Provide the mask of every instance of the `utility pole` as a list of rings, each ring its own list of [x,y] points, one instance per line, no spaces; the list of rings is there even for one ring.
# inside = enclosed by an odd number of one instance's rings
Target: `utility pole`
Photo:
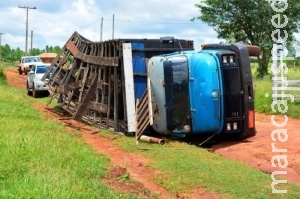
[[[2,48],[1,44],[2,46],[1,41],[1,36],[6,34],[4,33],[0,33],[0,65],[2,62],[2,53],[1,46]]]
[[[112,24],[113,22],[112,33],[112,39],[114,39],[114,27],[115,15],[113,13],[113,20]]]
[[[36,7],[32,7],[24,6],[23,7],[19,6],[19,8],[25,8],[26,10],[26,34],[25,38],[26,36],[25,41],[25,56],[27,56],[28,52],[28,9],[36,9]]]
[[[33,55],[32,51],[33,41],[33,31],[31,31],[31,44],[30,51],[30,55]]]
[[[103,28],[103,16],[101,19],[100,33],[100,42],[102,42]]]

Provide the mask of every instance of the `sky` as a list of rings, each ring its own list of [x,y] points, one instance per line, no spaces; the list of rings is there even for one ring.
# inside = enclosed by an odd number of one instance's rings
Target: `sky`
[[[91,41],[100,41],[101,18],[103,18],[102,40],[109,40],[113,37],[116,39],[121,38],[125,39],[129,38],[140,39],[144,38],[153,39],[158,39],[163,36],[173,36],[177,39],[193,40],[195,49],[200,49],[202,43],[218,43],[222,40],[217,39],[217,33],[211,28],[202,22],[198,20],[191,22],[191,18],[199,16],[200,12],[195,6],[201,0],[129,0],[36,0],[0,0],[0,27],[1,39],[2,45],[8,44],[13,49],[19,48],[25,52],[26,18],[27,9],[22,7],[37,8],[35,9],[28,9],[28,49],[30,49],[31,43],[31,31],[33,34],[32,48],[46,49],[46,45],[51,46],[63,46],[75,31]]]

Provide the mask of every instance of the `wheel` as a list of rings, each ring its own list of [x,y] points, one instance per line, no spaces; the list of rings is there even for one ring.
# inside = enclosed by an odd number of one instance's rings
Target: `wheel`
[[[19,75],[22,75],[22,71],[20,66],[18,69]]]
[[[34,98],[37,98],[38,96],[38,91],[36,91],[34,86],[33,84],[32,90],[32,94]]]
[[[27,91],[27,95],[32,95],[32,93],[29,89],[29,87],[28,80],[26,85]]]
[[[29,71],[28,70],[24,68],[24,75],[28,75],[27,74]]]

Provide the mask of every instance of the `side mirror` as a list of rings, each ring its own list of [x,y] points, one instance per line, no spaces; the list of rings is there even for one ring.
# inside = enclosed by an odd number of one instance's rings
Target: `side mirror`
[[[34,74],[34,70],[33,72],[32,70],[27,73],[29,74]]]

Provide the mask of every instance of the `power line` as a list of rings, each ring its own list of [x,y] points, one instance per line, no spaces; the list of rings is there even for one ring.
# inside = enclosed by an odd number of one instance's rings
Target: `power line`
[[[116,19],[113,21],[117,22],[134,23],[154,24],[159,24],[174,25],[183,24],[190,25],[201,24],[205,24],[202,22],[191,22],[193,21],[187,22],[179,22],[178,20],[174,22],[156,21],[144,21],[126,20],[121,20],[123,19],[116,20]],[[82,29],[95,24],[101,22],[102,19],[102,21],[104,20],[111,21],[114,19],[104,19],[103,17],[99,20],[97,20],[93,22],[87,24],[79,27],[74,27],[74,29]],[[48,30],[40,29],[42,28],[33,27],[34,29],[45,32],[48,32]],[[57,33],[62,33],[69,32],[71,31],[51,31]]]
[[[173,25],[180,24],[205,24],[202,22],[191,22],[193,21],[187,22],[167,22],[161,21],[163,22],[157,21],[143,21],[127,20],[115,20],[117,21],[124,22],[133,23],[137,23],[152,24],[175,24]]]

